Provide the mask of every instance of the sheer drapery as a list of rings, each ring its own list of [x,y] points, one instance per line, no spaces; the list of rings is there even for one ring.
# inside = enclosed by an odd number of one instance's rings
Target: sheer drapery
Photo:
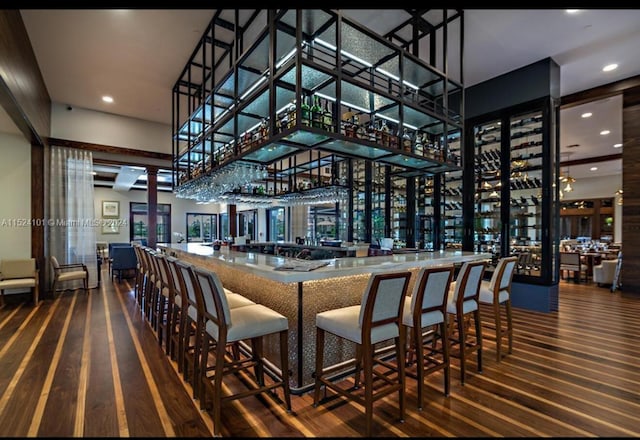
[[[47,223],[48,233],[49,255],[56,256],[60,263],[84,263],[89,271],[89,287],[96,287],[98,280],[96,246],[96,228],[100,226],[95,215],[94,198],[92,153],[82,150],[51,146],[50,153],[49,203],[49,217]],[[82,281],[68,281],[62,287],[67,288],[82,287]]]

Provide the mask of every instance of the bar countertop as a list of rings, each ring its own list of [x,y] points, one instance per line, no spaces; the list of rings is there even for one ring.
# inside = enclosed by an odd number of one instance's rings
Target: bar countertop
[[[280,282],[289,283],[328,279],[336,277],[399,270],[421,267],[447,265],[482,259],[491,259],[491,253],[470,252],[455,250],[395,254],[385,256],[337,258],[322,260],[298,260],[291,258],[251,252],[241,252],[230,250],[228,246],[224,246],[219,250],[214,250],[212,246],[199,243],[172,243],[158,246],[169,254],[173,251],[178,255],[182,252],[206,258],[210,258],[256,275]],[[296,262],[303,266],[307,264],[326,263],[326,265],[308,271],[302,270],[276,270],[281,266]]]

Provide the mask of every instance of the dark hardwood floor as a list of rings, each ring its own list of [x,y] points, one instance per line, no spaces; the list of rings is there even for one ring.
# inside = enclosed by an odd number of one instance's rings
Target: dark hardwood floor
[[[563,436],[640,437],[640,298],[592,285],[561,282],[560,289],[560,311],[554,314],[514,309],[514,352],[497,364],[495,357],[494,331],[488,310],[483,310],[485,344],[482,375],[476,372],[475,355],[471,360],[465,385],[460,385],[458,359],[453,360],[450,397],[442,395],[442,372],[429,376],[423,411],[416,410],[416,380],[407,377],[406,422],[397,420],[397,393],[381,400],[374,406],[374,435],[386,437],[488,437],[509,436],[536,437]],[[212,420],[191,397],[191,389],[177,372],[177,366],[162,351],[153,332],[141,315],[133,296],[132,280],[112,283],[109,276],[103,276],[103,285],[86,296],[82,291],[66,292],[55,299],[46,299],[35,308],[27,302],[8,301],[0,310],[0,436],[198,437],[212,435]],[[229,403],[223,409],[223,435],[250,437],[359,437],[364,432],[365,414],[360,406],[333,396],[315,409],[312,394],[292,396],[293,413],[287,414],[283,406],[264,396],[250,397]]]

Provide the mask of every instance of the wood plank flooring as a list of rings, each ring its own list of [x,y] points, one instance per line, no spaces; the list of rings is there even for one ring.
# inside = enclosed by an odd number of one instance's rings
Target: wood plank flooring
[[[485,344],[482,375],[476,372],[475,355],[471,360],[465,385],[460,384],[458,359],[453,359],[451,396],[443,396],[441,372],[427,378],[424,410],[416,410],[416,380],[407,377],[407,412],[404,424],[397,419],[397,393],[378,401],[374,408],[374,437],[501,437],[558,437],[640,437],[640,297],[591,285],[561,282],[559,313],[543,313],[514,309],[514,352],[497,364],[495,357],[495,334],[488,310],[483,310]],[[0,437],[46,436],[63,437],[211,437],[213,424],[207,412],[199,410],[199,402],[191,398],[191,389],[177,372],[177,366],[162,351],[153,332],[141,315],[133,294],[133,280],[112,283],[107,275],[101,287],[86,295],[82,291],[66,292],[55,299],[44,300],[35,308],[29,303],[10,301],[0,309]],[[265,395],[233,401],[223,408],[222,436],[265,437],[360,437],[364,431],[365,416],[362,407],[332,396],[316,408],[311,394],[292,396],[292,414]],[[226,385],[231,388],[242,385],[238,382]]]

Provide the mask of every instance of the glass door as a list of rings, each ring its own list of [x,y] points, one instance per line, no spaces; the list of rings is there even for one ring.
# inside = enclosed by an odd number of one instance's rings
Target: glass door
[[[256,234],[255,230],[256,226],[257,210],[249,210],[249,211],[238,212],[238,220],[237,224],[238,226],[238,236],[241,237],[245,236],[251,240],[255,240]]]
[[[508,244],[508,255],[518,255],[520,261],[527,263],[518,265],[517,272],[536,276],[540,276],[541,260],[542,228],[542,176],[543,146],[542,111],[536,111],[510,117],[510,173],[509,177],[510,193],[509,237]]]
[[[146,203],[130,202],[130,241],[140,241],[147,240],[148,236],[148,215]],[[157,204],[157,214],[156,239],[157,243],[171,243],[171,204]]]
[[[212,242],[218,238],[217,229],[217,214],[186,213],[187,237],[187,242]]]
[[[494,120],[474,127],[475,163],[476,172],[475,193],[474,240],[475,250],[479,252],[491,252],[493,261],[494,265],[501,256],[501,195],[502,191],[501,160],[501,135],[502,125],[500,120]]]

